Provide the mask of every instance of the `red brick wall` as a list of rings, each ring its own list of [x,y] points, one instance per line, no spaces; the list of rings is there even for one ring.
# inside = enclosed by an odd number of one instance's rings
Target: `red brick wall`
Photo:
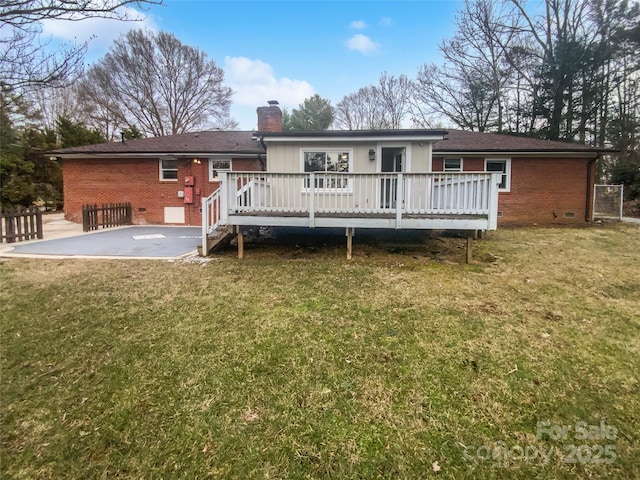
[[[265,132],[281,132],[283,127],[282,123],[282,111],[276,103],[275,105],[264,106],[257,108],[258,126],[258,131]]]
[[[103,158],[99,159],[63,159],[64,205],[65,216],[68,220],[82,223],[82,204],[131,202],[133,220],[134,224],[160,224],[164,222],[164,207],[185,207],[185,225],[201,225],[201,199],[209,195],[218,187],[219,183],[209,181],[208,160],[203,158],[201,164],[194,164],[191,158],[178,160],[178,181],[159,181],[159,158],[123,159],[119,158]],[[232,169],[238,171],[251,171],[260,170],[261,165],[257,158],[232,158]],[[184,200],[178,197],[178,191],[184,190],[184,178],[187,174],[195,177],[195,192],[193,204],[184,204]]]
[[[584,223],[588,213],[586,209],[589,196],[587,185],[587,172],[589,159],[557,158],[511,157],[511,192],[500,192],[498,210],[503,213],[499,220],[499,224],[507,225],[540,224],[571,224]],[[464,157],[463,164],[464,171],[484,171],[484,157]],[[443,156],[433,158],[433,171],[443,171]],[[567,217],[568,214],[573,214],[573,217]]]

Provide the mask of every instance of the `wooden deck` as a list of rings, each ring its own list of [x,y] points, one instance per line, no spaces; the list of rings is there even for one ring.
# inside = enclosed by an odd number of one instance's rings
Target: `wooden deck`
[[[454,230],[474,231],[495,229],[497,224],[498,185],[501,175],[488,172],[460,173],[367,173],[283,173],[261,172],[230,172],[221,174],[221,188],[203,202],[203,249],[207,244],[207,238],[215,235],[218,228],[229,226],[241,228],[245,226],[301,227],[312,228],[345,228],[349,237],[356,228],[377,229]]]
[[[396,218],[395,213],[381,213],[377,214],[361,213],[347,213],[339,212],[333,213],[327,212],[315,213],[315,217],[326,218],[376,218],[389,219]],[[472,219],[487,218],[487,215],[457,214],[403,214],[401,218],[424,219],[461,219],[459,218]],[[257,216],[264,217],[272,216],[289,218],[292,217],[308,217],[309,215],[303,212],[283,212],[261,211],[252,211],[248,212],[240,212],[230,215],[237,216],[246,216],[253,217]]]
[[[394,213],[381,213],[373,214],[369,213],[317,212],[311,217],[308,213],[300,212],[249,211],[234,213],[230,212],[227,220],[230,224],[243,226],[284,226],[318,228],[347,227],[360,228],[418,229],[487,230],[487,215],[459,214],[403,214],[399,216]]]

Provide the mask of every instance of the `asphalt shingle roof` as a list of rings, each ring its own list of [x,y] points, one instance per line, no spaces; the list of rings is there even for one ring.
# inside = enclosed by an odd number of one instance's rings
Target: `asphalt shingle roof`
[[[519,136],[490,133],[483,133],[458,130],[448,130],[448,139],[436,141],[433,147],[433,154],[451,152],[497,152],[501,151],[518,152],[591,152],[604,151],[599,149],[582,144],[565,142],[544,140]]]
[[[61,149],[51,153],[64,154],[152,154],[156,153],[163,154],[216,153],[247,153],[252,154],[265,153],[259,141],[253,139],[253,133],[249,131],[203,131],[199,132],[148,138],[127,140],[123,142],[114,142]]]
[[[203,154],[210,153],[233,154],[259,154],[265,152],[262,146],[251,131],[204,131],[191,133],[131,140],[68,148],[51,151],[53,154],[70,155],[147,154]],[[538,139],[491,133],[482,133],[457,130],[449,130],[446,139],[434,143],[433,154],[452,152],[587,152],[593,153],[604,150],[575,143],[542,140]],[[328,135],[328,138],[340,138],[339,135]],[[369,132],[373,135],[377,132]]]

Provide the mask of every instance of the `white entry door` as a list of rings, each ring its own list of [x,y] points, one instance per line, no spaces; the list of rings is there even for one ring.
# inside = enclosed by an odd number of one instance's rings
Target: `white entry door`
[[[381,173],[400,173],[405,171],[406,165],[406,147],[382,147],[381,152]],[[396,208],[396,194],[398,186],[396,178],[383,178],[381,181],[381,188],[380,203],[381,208]]]

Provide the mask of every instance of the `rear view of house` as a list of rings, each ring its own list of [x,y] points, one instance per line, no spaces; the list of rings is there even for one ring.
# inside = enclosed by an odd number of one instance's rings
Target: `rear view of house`
[[[494,134],[446,130],[343,131],[282,132],[282,113],[276,101],[258,109],[258,131],[211,131],[63,149],[56,152],[63,160],[66,218],[79,222],[83,203],[132,202],[134,223],[152,223],[202,225],[206,234],[215,237],[218,230],[249,225],[277,225],[288,226],[364,228],[491,230],[502,224],[574,224],[590,221],[596,160],[602,151],[583,145]]]

